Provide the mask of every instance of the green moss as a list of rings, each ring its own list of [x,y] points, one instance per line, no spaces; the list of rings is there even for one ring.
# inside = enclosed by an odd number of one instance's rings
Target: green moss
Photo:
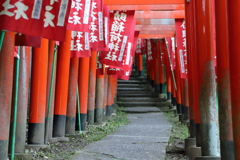
[[[178,117],[175,116],[173,112],[164,112],[164,115],[168,121],[172,124],[172,128],[169,141],[169,144],[174,143],[174,139],[178,139],[183,140],[187,138],[188,138],[189,134],[189,132],[187,126],[185,124],[181,124],[181,121],[180,123]]]

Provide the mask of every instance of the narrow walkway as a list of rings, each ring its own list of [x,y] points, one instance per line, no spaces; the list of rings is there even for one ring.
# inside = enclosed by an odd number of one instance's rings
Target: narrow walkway
[[[120,82],[118,89],[118,100],[121,99],[120,105],[127,106],[126,111],[132,114],[128,114],[128,116],[130,123],[121,127],[115,132],[107,136],[101,140],[90,144],[80,151],[78,151],[76,156],[72,157],[72,160],[120,160],[165,160],[165,149],[168,143],[170,133],[171,129],[171,125],[164,117],[162,112],[157,107],[161,102],[156,96],[153,92],[149,92],[150,88],[146,83],[140,79],[133,79],[126,83],[131,86],[133,82],[141,81],[144,83],[137,83],[139,86],[132,87],[128,87]],[[135,95],[142,97],[135,100],[134,101],[134,97],[129,95],[134,90],[138,90]],[[120,95],[128,95],[126,99],[123,101],[124,97]],[[144,103],[142,107],[140,102]],[[124,88],[128,88],[124,92]]]
[[[165,156],[165,149],[167,145],[171,128],[171,126],[165,119],[162,113],[147,113],[145,114],[129,114],[128,117],[130,120],[129,124],[120,128],[115,132],[107,136],[101,140],[90,144],[80,151],[78,155],[72,158],[74,160],[111,160],[115,159],[130,160],[164,160]]]

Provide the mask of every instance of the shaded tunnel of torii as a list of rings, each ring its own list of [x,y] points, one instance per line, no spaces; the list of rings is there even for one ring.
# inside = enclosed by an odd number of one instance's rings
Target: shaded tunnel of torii
[[[187,49],[187,59],[188,75],[187,79],[181,78],[181,64],[177,60],[174,71],[170,66],[169,57],[165,55],[164,64],[161,56],[156,56],[150,64],[146,59],[146,66],[143,66],[143,57],[148,58],[148,54],[135,56],[134,66],[139,72],[139,76],[143,76],[143,68],[146,67],[146,75],[153,90],[159,94],[159,98],[171,101],[172,107],[176,107],[179,117],[189,125],[190,135],[185,144],[191,144],[186,152],[195,152],[202,153],[194,159],[207,159],[240,160],[240,122],[239,118],[240,110],[240,66],[240,46],[240,26],[238,20],[240,20],[240,0],[217,0],[130,0],[126,1],[116,0],[105,0],[104,4],[109,5],[111,10],[136,10],[134,17],[136,21],[135,30],[139,31],[139,39],[151,39],[156,46],[156,53],[163,53],[168,55],[165,38],[176,37],[175,19],[185,19],[186,25]],[[96,75],[97,51],[92,51],[92,56],[83,58],[70,58],[70,41],[66,41],[72,36],[70,31],[66,32],[65,43],[61,42],[56,56],[54,41],[41,38],[41,48],[20,47],[21,59],[13,58],[15,37],[15,32],[1,31],[1,37],[0,70],[0,159],[7,159],[12,139],[12,132],[16,132],[15,153],[24,153],[27,119],[29,115],[28,126],[28,145],[42,145],[56,137],[64,139],[66,134],[74,134],[76,129],[86,130],[86,125],[95,123],[100,124],[112,114],[117,94],[117,79],[107,73],[107,66],[102,75]],[[14,126],[14,113],[17,118],[16,131],[11,130],[9,125]],[[12,107],[14,103],[18,104],[17,114]],[[176,57],[180,54],[177,48],[180,46],[175,46]],[[15,79],[19,75],[18,86]],[[18,100],[14,97],[18,92]],[[166,86],[167,93],[163,94]]]

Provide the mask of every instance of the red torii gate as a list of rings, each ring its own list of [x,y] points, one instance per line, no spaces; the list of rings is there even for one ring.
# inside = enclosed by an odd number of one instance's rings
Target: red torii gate
[[[209,61],[213,62],[212,40],[211,29],[213,28],[211,23],[213,20],[211,16],[212,7],[211,0],[204,0],[205,5],[201,2],[195,3],[195,1],[186,2],[183,0],[140,0],[131,0],[127,1],[115,0],[105,0],[105,5],[109,5],[111,10],[136,10],[135,17],[137,20],[136,30],[140,31],[139,38],[148,38],[157,39],[167,37],[173,37],[175,34],[175,29],[170,19],[185,18],[185,11],[186,13],[187,27],[189,30],[187,34],[188,40],[193,42],[188,42],[189,52],[191,56],[188,61],[192,69],[192,78],[189,84],[190,88],[188,93],[198,97],[199,94],[196,90],[197,86],[193,85],[199,85],[203,93],[206,89],[206,85],[210,86],[209,94],[214,92],[214,86],[209,83],[214,81],[213,79],[214,69],[212,65],[208,68],[212,71],[207,72],[204,65]],[[215,142],[209,142],[205,139],[212,138],[217,139],[217,137],[211,137],[212,130],[206,127],[210,126],[216,130],[216,126],[212,126],[211,123],[218,124],[214,121],[211,121],[211,115],[207,111],[206,115],[201,115],[201,118],[208,118],[202,131],[206,137],[203,137],[202,144],[203,156],[219,156],[216,150],[211,149],[217,146]],[[196,114],[191,117],[199,116],[198,109],[194,109],[197,102],[191,102],[189,108]],[[225,140],[226,144],[225,148],[231,148],[232,146],[231,142],[233,141],[231,136],[228,136]],[[198,51],[199,55],[196,55],[196,40],[199,44],[199,48],[206,44],[210,47]],[[211,95],[204,97],[201,101],[208,101],[210,97],[215,101],[215,96]],[[207,103],[200,108],[204,109],[210,109],[214,106]],[[232,3],[229,8],[231,15],[229,16],[234,16],[234,7]],[[230,153],[225,153],[222,148],[222,156],[231,157],[233,151]],[[211,76],[211,80],[205,82],[203,78],[210,78],[203,74],[206,73]],[[196,64],[191,64],[191,62],[196,62],[196,56],[198,59],[199,69],[196,68]],[[199,76],[200,79],[198,84],[192,82]],[[218,7],[226,5],[226,0],[222,0],[222,4]],[[6,37],[10,41],[12,35],[8,33]],[[229,23],[234,30],[233,19]],[[231,32],[231,37],[237,39],[234,35],[235,33]],[[234,95],[234,101],[238,102],[235,94],[232,92]],[[231,46],[238,48],[235,44],[231,42]],[[9,87],[6,92],[11,92],[11,87]],[[201,10],[204,5],[206,12]],[[231,62],[237,63],[232,57]],[[5,53],[6,48],[5,47],[1,53]],[[203,17],[202,13],[205,13],[207,17]],[[1,79],[1,83],[5,84],[5,81]],[[232,79],[234,86],[238,86]],[[221,31],[226,31],[226,28],[222,28]],[[233,122],[237,123],[236,116]],[[196,27],[195,23],[196,23],[201,27]],[[220,39],[227,36],[219,36]],[[194,70],[199,72],[199,74],[193,72]],[[201,52],[205,57],[200,56]],[[219,17],[218,22],[222,22]],[[227,21],[223,23],[227,26]],[[207,38],[201,37],[203,34]],[[207,55],[201,51],[206,51]],[[0,58],[5,61],[5,57]],[[112,103],[110,99],[108,104]],[[223,42],[219,42],[219,44],[223,44]],[[199,34],[196,37],[195,33]],[[110,76],[109,81],[112,81]],[[189,16],[193,13],[192,17]],[[201,28],[203,24],[204,28]],[[225,64],[227,62],[223,60]],[[5,77],[5,73],[2,73]],[[11,64],[13,63],[11,59]],[[236,15],[237,18],[240,18]]]

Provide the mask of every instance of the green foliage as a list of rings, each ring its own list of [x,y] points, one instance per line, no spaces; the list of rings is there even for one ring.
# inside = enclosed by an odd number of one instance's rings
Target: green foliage
[[[123,112],[122,113],[123,108],[118,108],[116,114],[112,114],[112,115],[109,120],[101,125],[91,125],[87,126],[87,130],[82,133],[78,133],[78,132],[74,135],[67,135],[65,136],[69,138],[69,142],[58,142],[50,144],[49,143],[49,148],[42,149],[38,152],[30,150],[29,152],[33,155],[34,159],[41,159],[62,158],[66,159],[71,157],[75,152],[76,151],[81,149],[87,145],[89,143],[100,140],[101,139],[110,133],[113,132],[119,128],[119,127],[128,123],[127,115]]]
[[[87,131],[85,135],[85,139],[87,143],[89,143],[100,140],[101,139],[110,133],[115,131],[118,128],[123,125],[127,124],[129,122],[125,113],[121,111],[123,109],[121,108],[120,107],[116,115],[114,115],[105,123],[101,125],[95,125],[87,126]]]
[[[172,124],[172,128],[169,141],[169,144],[174,143],[174,139],[178,139],[183,140],[187,138],[188,138],[189,134],[189,132],[187,126],[185,124],[181,124],[181,121],[180,123],[178,117],[175,116],[173,112],[164,112],[164,115],[168,121]]]

